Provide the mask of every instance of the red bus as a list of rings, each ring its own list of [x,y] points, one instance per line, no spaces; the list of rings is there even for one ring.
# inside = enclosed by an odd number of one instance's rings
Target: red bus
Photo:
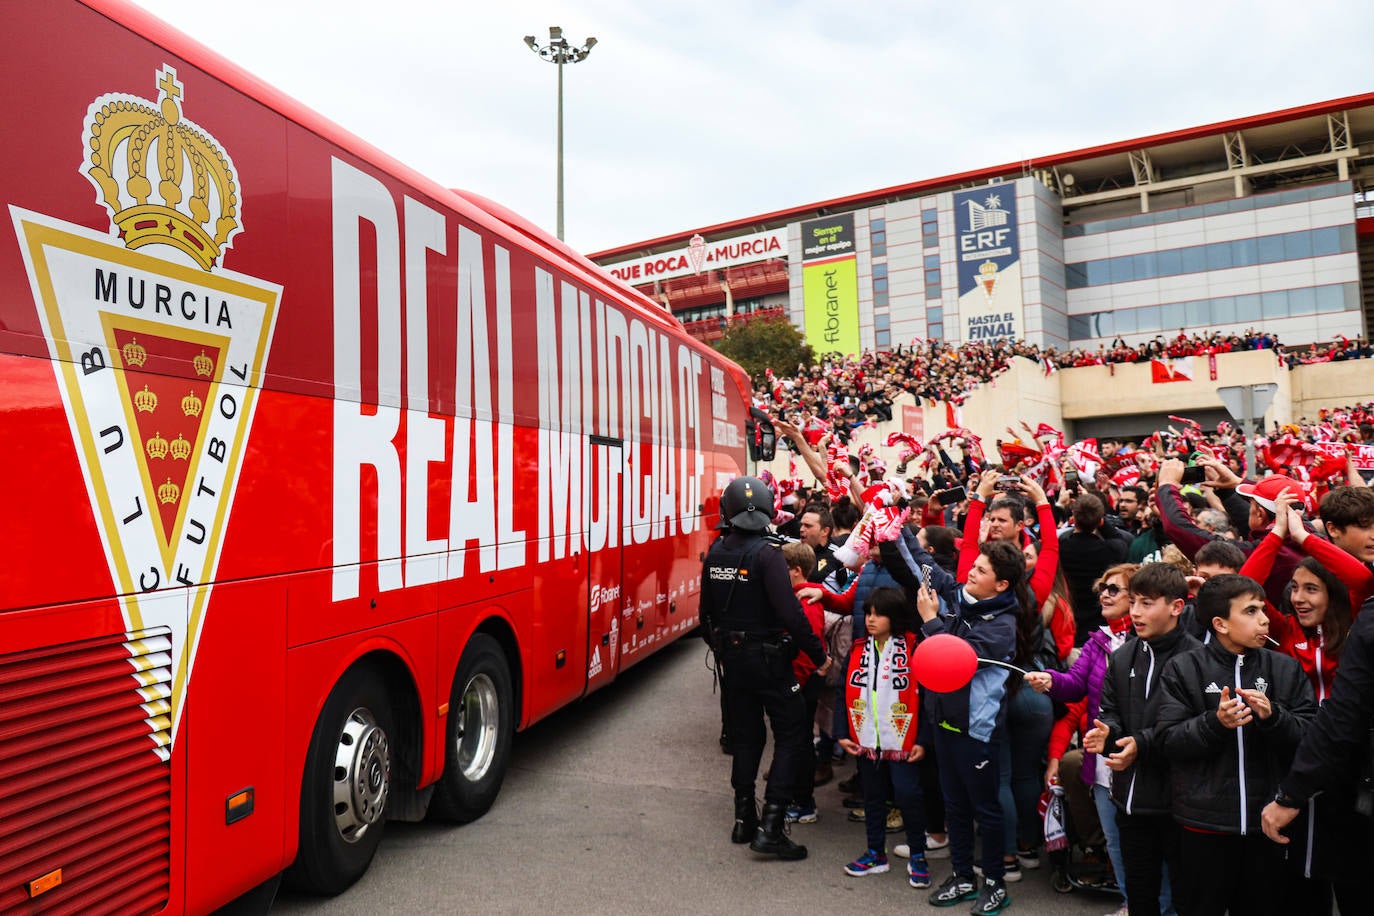
[[[598,687],[697,624],[701,555],[710,540],[720,485],[745,469],[754,435],[748,379],[738,367],[688,337],[668,314],[555,240],[490,202],[433,184],[145,14],[118,0],[54,0],[11,5],[0,82],[12,112],[0,176],[0,419],[5,517],[0,585],[0,912],[64,913],[206,912],[252,891],[269,900],[279,874],[320,893],[339,893],[367,870],[387,819],[476,819],[494,803],[514,732]]]

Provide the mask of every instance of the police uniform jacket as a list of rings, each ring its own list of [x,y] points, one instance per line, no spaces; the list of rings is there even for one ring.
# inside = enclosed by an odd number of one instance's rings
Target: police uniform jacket
[[[713,640],[715,631],[742,633],[757,641],[775,640],[784,633],[790,634],[794,645],[820,666],[826,658],[823,646],[808,622],[793,589],[779,542],[773,538],[754,533],[727,529],[712,545],[704,561],[701,606],[704,638]]]

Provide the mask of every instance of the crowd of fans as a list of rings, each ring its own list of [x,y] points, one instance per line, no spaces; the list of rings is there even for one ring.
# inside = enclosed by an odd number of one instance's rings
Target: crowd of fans
[[[911,393],[919,403],[961,405],[974,390],[997,379],[1017,356],[1033,361],[1048,371],[1064,368],[1114,364],[1265,349],[1274,350],[1286,366],[1371,357],[1374,349],[1368,342],[1341,337],[1332,342],[1301,348],[1282,348],[1276,335],[1249,329],[1243,334],[1188,335],[1182,331],[1170,341],[1160,336],[1131,348],[1121,339],[1093,350],[1073,349],[1062,352],[1021,341],[972,342],[956,346],[937,340],[923,340],[881,351],[864,351],[858,358],[829,353],[814,366],[799,366],[791,374],[769,369],[764,378],[755,380],[755,404],[808,429],[831,424],[843,432],[892,419],[892,401],[902,393]]]
[[[789,479],[772,479],[779,532],[813,548],[813,590],[797,592],[827,609],[823,637],[839,669],[831,701],[820,705],[814,786],[833,780],[844,749],[865,759],[865,779],[908,766],[878,821],[909,839],[891,851],[907,859],[908,878],[939,906],[971,900],[991,914],[1010,902],[1006,886],[1042,864],[1042,854],[1069,844],[1055,869],[1075,884],[1122,894],[1124,913],[1306,913],[1355,912],[1366,903],[1357,871],[1374,831],[1347,797],[1292,798],[1289,769],[1299,742],[1334,689],[1353,620],[1374,592],[1374,503],[1374,406],[1374,402],[1337,408],[1258,438],[1256,468],[1244,467],[1244,440],[1228,423],[1210,432],[1181,416],[1142,441],[1092,440],[1070,443],[1046,424],[984,446],[966,429],[925,446],[908,440],[901,465],[890,469],[865,450],[851,451],[830,428],[815,436],[784,418],[777,424],[795,458]],[[853,673],[874,633],[906,633],[912,646],[943,633],[972,641],[980,655],[1031,673],[980,667],[971,688],[991,730],[981,735],[973,699],[923,690],[917,744],[899,758],[875,755],[850,732]],[[872,810],[849,817],[867,823],[867,850],[844,869],[856,878],[888,870],[887,844],[875,842]],[[872,807],[884,793],[854,776],[840,783],[846,807]],[[799,825],[819,820],[814,795],[807,795],[788,814]],[[873,360],[859,382],[909,383]],[[978,351],[989,367],[1018,354],[1013,344]],[[934,345],[904,353],[907,367],[949,351]],[[1281,834],[1295,807],[1305,820]],[[947,878],[931,860],[952,856]],[[983,851],[974,859],[974,821]],[[993,760],[991,779],[974,775]]]

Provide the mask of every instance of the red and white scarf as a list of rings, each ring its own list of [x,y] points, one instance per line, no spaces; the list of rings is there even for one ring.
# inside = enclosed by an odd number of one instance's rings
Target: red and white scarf
[[[872,636],[856,642],[851,651],[845,697],[853,740],[860,745],[862,755],[872,759],[906,760],[915,744],[919,698],[917,683],[911,672],[910,655],[916,639],[910,634],[891,634],[880,651],[875,645]]]

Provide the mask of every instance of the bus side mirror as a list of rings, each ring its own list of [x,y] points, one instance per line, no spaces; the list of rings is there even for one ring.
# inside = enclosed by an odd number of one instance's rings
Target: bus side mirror
[[[746,421],[746,431],[750,459],[756,462],[768,462],[774,460],[776,447],[776,431],[767,414],[756,408],[751,408],[750,419]]]

